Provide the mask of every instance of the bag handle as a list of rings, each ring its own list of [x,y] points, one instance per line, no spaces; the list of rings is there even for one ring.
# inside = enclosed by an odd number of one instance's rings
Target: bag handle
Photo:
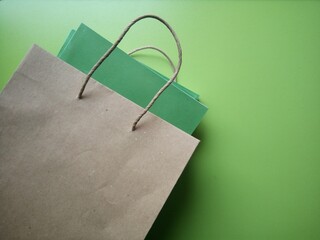
[[[179,57],[178,63],[173,75],[167,83],[157,92],[143,111],[137,118],[134,122],[132,126],[132,130],[133,132],[136,128],[137,123],[141,120],[141,119],[148,111],[163,92],[176,78],[180,70],[182,63],[182,51],[181,47],[180,42],[175,32],[167,22],[163,19],[155,15],[144,15],[137,18],[130,23],[125,29],[118,39],[111,47],[99,60],[92,68],[86,77],[85,81],[82,86],[78,95],[78,99],[81,99],[86,86],[89,80],[93,74],[96,70],[102,63],[114,50],[122,40],[123,38],[133,25],[139,21],[146,18],[150,18],[158,20],[166,26],[172,34],[175,40],[177,46],[178,52],[178,59]]]
[[[174,73],[176,69],[170,57],[162,50],[161,49],[154,46],[148,46],[150,45],[146,46],[145,46],[134,49],[129,52],[128,55],[130,55],[130,56],[137,52],[140,52],[138,51],[149,49],[157,51],[163,55],[168,61]],[[174,80],[177,81],[177,79]]]

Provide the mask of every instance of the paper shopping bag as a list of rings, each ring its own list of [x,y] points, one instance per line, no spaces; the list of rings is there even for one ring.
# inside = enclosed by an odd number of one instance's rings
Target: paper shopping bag
[[[76,69],[34,45],[0,95],[0,239],[15,239],[40,240],[88,239],[93,240],[104,239],[143,239],[147,233],[196,147],[198,140],[149,112],[142,118],[136,131],[131,131],[132,122],[143,109],[134,103],[92,79],[88,84],[85,97],[79,101],[76,97],[85,75]]]
[[[68,62],[68,56],[65,56],[65,51],[69,51],[69,48],[72,48],[72,51],[77,51],[74,46],[72,38],[74,37],[77,30],[72,29],[68,35],[60,50],[58,54],[58,57],[62,57],[64,61]],[[179,90],[183,91],[187,94],[191,96],[193,98],[199,101],[199,94],[196,93],[185,87],[177,82],[173,82],[172,85],[176,86]],[[157,71],[146,65],[140,62],[138,62],[150,70],[156,73],[157,74],[166,81],[170,80],[165,76]],[[168,58],[168,63],[175,71],[175,67],[170,57],[161,50],[161,49],[157,48],[156,50],[160,51],[164,56]],[[140,48],[135,49],[135,50],[128,53],[129,56],[139,51],[146,49],[156,49],[153,47],[144,47]],[[87,66],[84,62],[84,65],[77,65],[74,67],[79,67],[78,69],[83,72],[87,73],[86,69],[91,66]],[[95,36],[93,37],[102,38],[102,36],[101,36],[92,30],[92,31],[89,32]],[[81,30],[82,27],[88,28],[86,25],[82,24],[79,29]],[[105,39],[108,46],[111,46],[111,43],[107,40]],[[88,45],[89,47],[94,45]],[[134,54],[132,57],[134,58]],[[69,63],[72,64],[73,62]]]
[[[96,80],[134,102],[140,106],[145,107],[149,101],[161,87],[166,83],[167,79],[134,59],[118,48],[117,48],[93,75]],[[198,101],[195,96],[180,87],[174,82],[152,107],[150,111],[170,123],[184,131],[191,134],[199,124],[207,110],[207,107]],[[63,60],[85,73],[87,73],[103,54],[111,47],[111,43],[83,24],[75,31],[62,48],[58,56]]]

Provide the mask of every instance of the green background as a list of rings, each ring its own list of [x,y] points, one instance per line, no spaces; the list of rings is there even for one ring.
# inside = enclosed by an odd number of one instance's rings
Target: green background
[[[210,108],[194,135],[202,141],[165,205],[146,239],[255,240],[265,239],[282,240],[290,239],[316,240],[320,239],[320,68],[320,2],[314,1],[46,1],[0,1],[0,80],[2,89],[33,42],[56,55],[70,30],[83,22],[111,41],[115,40],[129,22],[137,16],[148,13],[159,14],[173,26],[181,40],[184,56],[182,69],[178,79],[180,83],[200,94],[200,100]],[[174,42],[165,28],[155,21],[145,20],[135,26],[119,47],[127,51],[139,46],[150,44],[159,46],[177,61]],[[159,55],[151,53],[151,55],[140,54],[138,59],[168,76],[172,70]]]

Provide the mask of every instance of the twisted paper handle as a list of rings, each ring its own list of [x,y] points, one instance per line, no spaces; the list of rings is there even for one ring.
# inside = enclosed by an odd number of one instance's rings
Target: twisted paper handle
[[[146,18],[152,18],[157,20],[164,24],[169,30],[172,34],[175,40],[177,46],[178,52],[178,56],[179,60],[176,68],[173,75],[170,79],[155,95],[148,104],[143,111],[137,118],[134,122],[132,126],[132,130],[133,132],[136,128],[137,123],[141,120],[141,119],[148,111],[166,88],[175,80],[180,70],[182,62],[182,51],[181,47],[180,42],[175,32],[167,22],[161,18],[155,15],[146,15],[139,17],[132,21],[126,28],[123,32],[118,39],[111,47],[99,60],[92,68],[88,74],[83,85],[82,86],[78,95],[78,98],[81,99],[86,86],[92,75],[103,62],[114,50],[122,40],[123,38],[132,26],[139,21]]]
[[[174,73],[176,69],[173,63],[173,62],[169,56],[162,50],[161,49],[154,46],[142,46],[144,47],[140,47],[132,50],[127,54],[131,56],[132,55],[135,53],[140,52],[138,51],[149,49],[157,51],[161,53],[168,61]],[[175,80],[177,80],[176,78]]]

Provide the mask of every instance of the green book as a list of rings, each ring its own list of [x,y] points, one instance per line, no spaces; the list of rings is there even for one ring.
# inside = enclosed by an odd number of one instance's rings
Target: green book
[[[142,107],[146,106],[155,94],[168,80],[165,76],[139,62],[118,48],[113,51],[113,52],[102,64],[95,72],[92,77],[102,84],[113,90]],[[198,101],[199,95],[184,87],[174,81],[161,95],[149,111],[184,131],[191,134],[199,124],[208,108]],[[100,58],[113,44],[82,23],[77,30],[72,30],[59,52],[58,57],[83,72],[88,73],[92,67]]]

